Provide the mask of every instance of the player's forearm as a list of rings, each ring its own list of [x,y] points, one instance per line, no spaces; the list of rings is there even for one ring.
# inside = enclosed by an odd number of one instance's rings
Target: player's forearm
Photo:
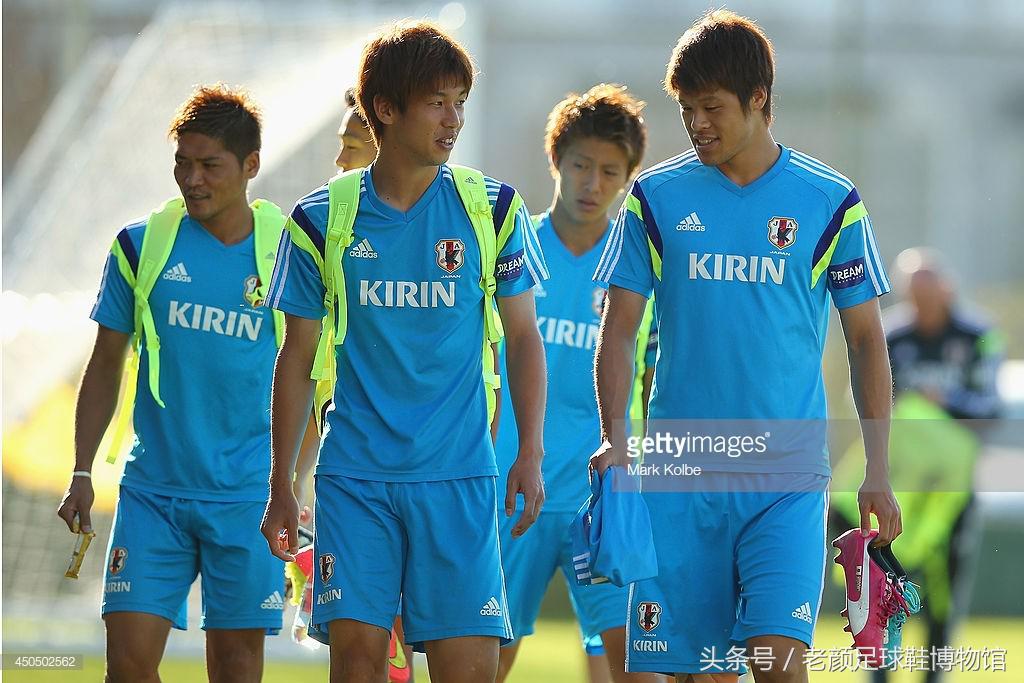
[[[116,409],[124,362],[124,356],[129,336],[100,327],[95,346],[85,369],[78,392],[75,415],[75,471],[90,471],[102,438],[110,423]],[[131,410],[133,406],[126,406],[125,410]]]
[[[75,417],[75,471],[90,471],[101,440],[114,414],[116,407],[121,375],[121,367],[105,367],[93,357],[86,368],[78,394]]]
[[[519,455],[541,458],[543,454],[543,422],[546,403],[546,368],[543,344],[535,326],[531,324],[517,334],[506,339],[506,358],[507,376],[506,380],[519,435]]]
[[[292,346],[286,341],[279,353],[275,367],[271,409],[271,469],[270,482],[272,490],[291,490],[293,473],[296,469],[296,464],[300,447],[311,412],[315,383],[309,376],[314,353]]]
[[[868,474],[889,477],[888,448],[892,402],[892,377],[884,337],[880,334],[868,335],[856,340],[848,340],[853,396],[861,422],[866,454]]]
[[[602,328],[595,354],[595,385],[601,429],[601,442],[614,443],[613,431],[614,420],[624,420],[630,393],[633,370],[633,349],[635,331],[631,331],[624,325],[616,324],[607,317],[602,323]]]

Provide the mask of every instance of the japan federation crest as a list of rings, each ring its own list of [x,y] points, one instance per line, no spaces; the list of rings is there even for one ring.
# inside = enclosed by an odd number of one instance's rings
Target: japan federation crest
[[[259,289],[261,285],[261,281],[257,275],[251,275],[244,280],[243,299],[250,306],[254,308],[259,307],[263,303],[259,296]]]
[[[784,249],[790,247],[795,243],[798,224],[794,218],[774,216],[768,221],[768,239],[777,249]]]
[[[124,569],[128,552],[125,547],[115,547],[111,549],[109,567],[108,567],[110,574],[115,575],[119,574]]]
[[[319,570],[322,583],[327,584],[333,576],[334,572],[335,558],[333,554],[328,553],[320,556],[319,559]]]
[[[450,274],[461,268],[465,260],[465,243],[460,239],[443,239],[438,241],[435,246],[436,260],[437,265],[448,274]]]
[[[658,602],[642,602],[637,605],[638,620],[639,626],[646,632],[652,632],[660,623],[660,616],[662,609]]]

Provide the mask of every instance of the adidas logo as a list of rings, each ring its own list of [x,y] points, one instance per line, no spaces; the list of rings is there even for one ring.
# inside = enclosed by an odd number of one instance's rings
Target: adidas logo
[[[261,609],[280,610],[284,610],[284,600],[279,591],[274,591],[274,593],[268,596],[261,604]]]
[[[162,279],[181,282],[190,283],[192,279],[187,272],[183,262],[179,262],[178,264],[170,268],[162,275]]]
[[[364,238],[364,239],[349,251],[349,256],[356,258],[369,258],[374,259],[378,258],[378,253],[373,249],[368,240]]]
[[[500,606],[495,597],[491,597],[488,601],[482,608],[480,611],[480,615],[485,616],[502,616],[502,612]]]
[[[810,606],[808,602],[806,602],[792,612],[792,616],[805,622],[811,625],[813,618]]]
[[[701,222],[699,218],[695,212],[693,212],[685,217],[677,224],[676,229],[678,231],[686,231],[703,232],[707,228]]]

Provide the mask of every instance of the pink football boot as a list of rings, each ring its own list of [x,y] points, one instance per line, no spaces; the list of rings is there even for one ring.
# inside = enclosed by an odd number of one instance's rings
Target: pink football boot
[[[878,534],[873,529],[867,537],[863,536],[860,528],[848,530],[831,544],[840,551],[834,561],[843,567],[846,586],[846,607],[840,614],[848,619],[848,625],[844,629],[852,634],[854,647],[858,650],[864,663],[872,667],[881,667],[884,663],[884,654],[888,633],[888,621],[898,608],[899,596],[882,566],[871,556],[876,553],[868,551],[870,544]]]

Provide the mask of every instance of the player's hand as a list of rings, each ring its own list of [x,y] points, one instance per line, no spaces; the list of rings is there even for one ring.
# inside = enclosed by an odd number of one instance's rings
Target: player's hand
[[[886,476],[873,476],[869,474],[865,479],[858,493],[861,532],[866,535],[871,529],[871,514],[875,514],[878,524],[878,535],[874,542],[876,546],[889,545],[902,531],[901,509]]]
[[[524,498],[524,510],[513,527],[511,534],[514,539],[523,535],[526,531],[536,520],[541,510],[545,497],[544,487],[540,463],[540,458],[526,458],[520,455],[510,469],[507,480],[505,503],[505,511],[506,517],[511,517],[515,510],[517,494],[522,494]]]
[[[608,467],[615,465],[625,465],[626,461],[620,449],[613,446],[607,439],[599,447],[590,458],[589,463],[589,470],[603,476]]]
[[[72,533],[82,532],[87,533],[92,533],[90,513],[95,499],[91,478],[87,477],[73,477],[56,514],[65,522]],[[75,525],[76,515],[78,519],[78,529]]]
[[[298,536],[297,529],[299,521],[299,510],[297,501],[290,487],[284,489],[276,490],[272,487],[270,496],[261,525],[261,532],[267,541],[271,552],[274,556],[285,561],[291,562],[295,560],[294,556],[298,549]]]

